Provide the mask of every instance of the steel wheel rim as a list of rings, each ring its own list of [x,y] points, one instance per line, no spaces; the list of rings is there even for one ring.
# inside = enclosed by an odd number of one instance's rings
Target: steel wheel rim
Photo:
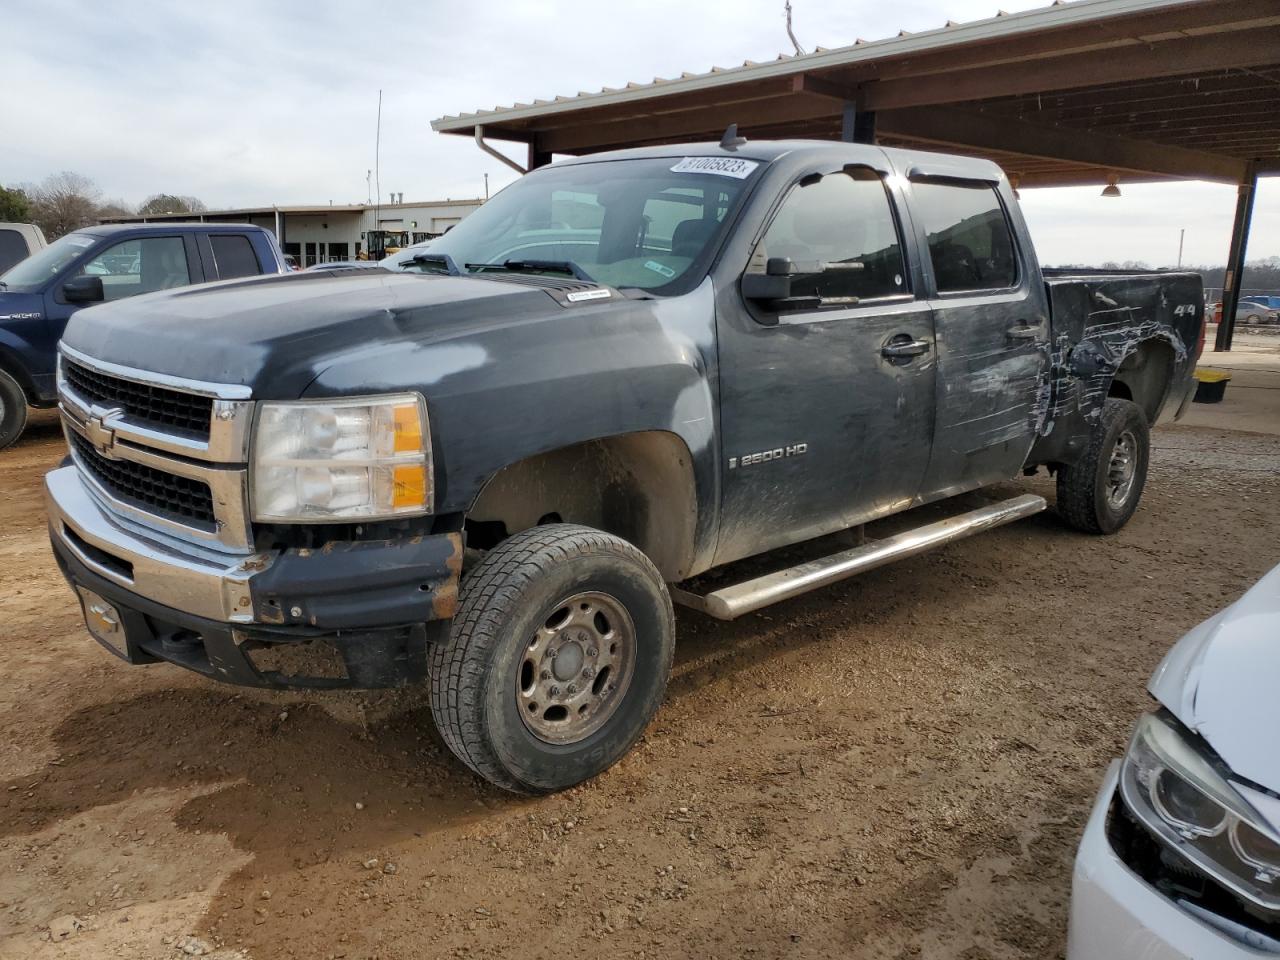
[[[1132,489],[1137,471],[1137,440],[1132,430],[1126,430],[1117,439],[1112,451],[1107,474],[1107,502],[1114,510],[1123,507]]]
[[[636,630],[630,614],[617,599],[605,593],[591,591],[573,594],[551,607],[534,633],[526,639],[514,691],[518,711],[528,731],[547,743],[562,744],[580,742],[600,730],[614,716],[626,693],[634,673],[636,654]]]

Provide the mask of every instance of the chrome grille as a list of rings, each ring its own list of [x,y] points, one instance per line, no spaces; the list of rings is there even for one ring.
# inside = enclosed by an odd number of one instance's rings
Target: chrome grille
[[[211,491],[207,483],[180,476],[128,460],[113,460],[101,455],[81,434],[70,432],[70,442],[80,464],[112,496],[142,509],[209,532],[216,531],[216,519]]]
[[[58,384],[65,433],[81,477],[104,507],[127,521],[222,552],[251,553],[253,536],[248,503],[248,444],[254,406],[247,386],[193,380],[140,370],[92,358],[61,343]]]
[[[62,373],[66,383],[90,402],[120,409],[141,422],[162,427],[177,427],[205,438],[209,436],[214,400],[210,397],[197,395],[108,375],[64,358]]]

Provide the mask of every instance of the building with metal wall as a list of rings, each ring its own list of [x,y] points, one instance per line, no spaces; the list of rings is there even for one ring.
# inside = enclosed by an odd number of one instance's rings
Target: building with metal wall
[[[387,231],[395,238],[412,243],[438,236],[458,223],[483,203],[480,199],[437,201],[334,205],[297,205],[242,208],[189,213],[107,218],[104,222],[116,223],[189,221],[250,223],[274,231],[286,254],[293,256],[300,266],[354,259],[362,255],[379,255],[379,245],[369,234],[375,230]]]

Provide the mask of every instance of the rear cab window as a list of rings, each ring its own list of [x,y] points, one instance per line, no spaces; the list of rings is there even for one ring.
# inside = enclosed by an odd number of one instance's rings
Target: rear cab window
[[[256,276],[263,272],[248,236],[241,234],[209,234],[209,241],[218,278],[227,279]]]
[[[913,212],[923,222],[937,291],[941,294],[968,293],[1011,289],[1019,282],[1018,260],[1012,229],[1006,212],[994,187],[985,182],[926,180],[912,180]]]

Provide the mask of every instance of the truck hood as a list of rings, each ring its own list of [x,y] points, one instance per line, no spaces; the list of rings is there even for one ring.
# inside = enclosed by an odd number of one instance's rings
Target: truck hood
[[[1275,696],[1280,687],[1280,567],[1275,568],[1234,604],[1190,631],[1168,653],[1149,681],[1149,691],[1188,728],[1203,737],[1235,773],[1273,791],[1280,791],[1280,749],[1275,740]]]
[[[371,344],[386,347],[406,340],[420,345],[482,327],[528,321],[562,312],[565,308],[546,290],[524,284],[474,278],[364,270],[339,273],[301,273],[203,285],[141,296],[79,312],[71,319],[63,338],[67,345],[91,357],[147,371],[212,382],[249,385],[255,396],[273,399],[295,399],[329,364]]]

